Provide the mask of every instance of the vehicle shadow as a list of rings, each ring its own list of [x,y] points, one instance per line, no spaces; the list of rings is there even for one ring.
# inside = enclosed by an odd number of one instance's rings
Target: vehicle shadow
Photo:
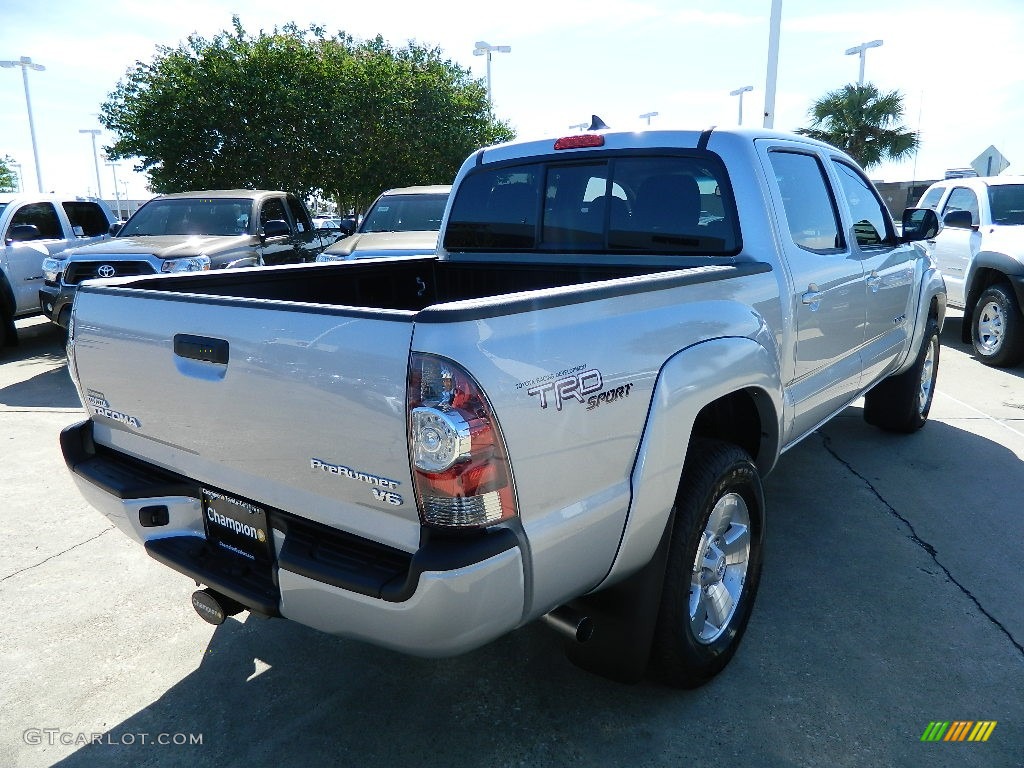
[[[561,639],[535,622],[469,654],[454,659],[424,660],[333,637],[281,620],[231,619],[217,628],[197,667],[150,704],[57,764],[65,768],[100,765],[197,766],[292,765],[412,766],[689,765],[698,754],[730,755],[729,764],[789,766],[823,763],[848,766],[875,764],[881,749],[890,765],[918,764],[920,732],[939,709],[955,702],[959,712],[998,712],[1004,739],[958,758],[958,765],[991,766],[1016,756],[1014,722],[1024,722],[1024,706],[1016,693],[1024,683],[1024,667],[1000,634],[936,566],[936,557],[959,579],[961,566],[944,543],[909,528],[917,512],[926,511],[939,525],[1001,531],[1005,548],[1021,539],[1021,520],[993,524],[977,506],[958,507],[973,484],[945,465],[949,457],[971,456],[995,471],[1020,467],[1016,455],[997,443],[937,421],[912,436],[896,437],[866,426],[859,408],[852,409],[787,453],[766,483],[770,520],[764,573],[750,629],[734,661],[717,679],[695,691],[675,691],[650,682],[627,687],[578,671],[561,654]],[[965,571],[987,562],[985,578],[1001,591],[991,603],[1024,605],[1013,554],[1004,562],[990,538],[955,532]],[[159,747],[139,743],[141,735],[173,734],[203,742]]]
[[[30,371],[38,368],[39,372],[31,376],[0,387],[0,405],[18,408],[78,408],[81,404],[74,386],[67,372],[63,329],[49,322],[33,322],[19,321],[18,335],[19,341],[17,346],[0,348],[0,366],[31,366]]]

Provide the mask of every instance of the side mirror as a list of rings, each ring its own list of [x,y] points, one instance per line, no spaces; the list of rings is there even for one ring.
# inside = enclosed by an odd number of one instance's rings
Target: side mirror
[[[267,239],[291,235],[291,230],[289,224],[283,220],[269,220],[262,226],[262,238]]]
[[[932,239],[937,235],[939,228],[938,217],[934,210],[929,208],[908,208],[903,212],[902,221],[902,242],[911,242]]]
[[[957,210],[946,214],[943,218],[943,225],[950,228],[969,229],[974,227],[972,215],[969,211],[961,210]]]
[[[109,226],[108,233],[112,236],[117,235],[122,228],[123,224],[119,222],[114,222]]]
[[[19,224],[13,226],[8,230],[7,239],[8,242],[21,242],[41,239],[42,235],[37,226],[33,224]]]

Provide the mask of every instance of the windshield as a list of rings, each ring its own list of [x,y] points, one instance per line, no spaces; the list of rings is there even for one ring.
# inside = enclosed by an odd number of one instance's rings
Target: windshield
[[[228,236],[248,233],[252,201],[247,199],[219,198],[179,198],[175,199],[156,199],[139,209],[119,232],[117,237],[138,236],[189,235]]]
[[[387,195],[380,197],[367,215],[360,228],[360,232],[421,231],[439,231],[448,195],[444,193],[432,194],[405,194]]]
[[[1004,225],[1024,225],[1024,185],[1014,184],[994,185],[989,187],[989,197],[992,219],[993,223]]]

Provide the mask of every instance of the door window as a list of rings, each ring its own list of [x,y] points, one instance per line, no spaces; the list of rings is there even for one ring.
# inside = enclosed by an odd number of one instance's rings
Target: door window
[[[972,221],[972,225],[976,226],[980,223],[978,201],[977,196],[973,190],[963,187],[956,187],[951,192],[947,200],[942,212],[941,218],[954,211],[967,211],[971,213]]]
[[[96,203],[84,201],[65,201],[62,205],[71,223],[72,227],[81,229],[81,236],[88,237],[93,237],[108,234],[109,224],[100,206]]]
[[[832,161],[839,179],[849,207],[853,223],[853,234],[859,247],[884,246],[895,246],[895,235],[887,211],[863,175],[844,162]]]
[[[40,202],[28,204],[20,208],[12,217],[11,226],[22,225],[35,225],[40,233],[40,239],[61,239],[63,235],[57,212],[52,204]]]
[[[288,195],[287,199],[288,205],[299,232],[307,232],[313,229],[312,223],[305,208],[297,198],[292,195]]]
[[[288,223],[289,219],[282,202],[279,198],[272,198],[265,201],[262,207],[260,215],[260,227],[265,226],[268,221],[276,220],[280,220]]]
[[[803,249],[819,253],[839,252],[845,248],[834,199],[827,183],[823,167],[814,155],[784,151],[771,151],[769,156],[782,198],[789,229],[794,243]]]

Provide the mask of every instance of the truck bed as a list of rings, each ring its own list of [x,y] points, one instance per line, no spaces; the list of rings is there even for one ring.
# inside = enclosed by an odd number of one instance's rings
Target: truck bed
[[[733,259],[682,258],[669,265],[576,264],[496,263],[463,263],[427,257],[395,259],[172,276],[136,278],[117,283],[126,287],[187,295],[190,302],[201,296],[308,304],[342,308],[364,308],[417,313],[429,307],[524,292],[573,287],[581,289],[551,300],[560,303],[589,300],[604,291],[619,294],[668,288],[687,283],[721,279],[770,270],[767,264],[753,263],[735,264]],[[500,312],[515,312],[514,301],[501,302]],[[638,281],[627,279],[659,274],[663,277]],[[538,297],[534,294],[528,304],[536,309]]]

